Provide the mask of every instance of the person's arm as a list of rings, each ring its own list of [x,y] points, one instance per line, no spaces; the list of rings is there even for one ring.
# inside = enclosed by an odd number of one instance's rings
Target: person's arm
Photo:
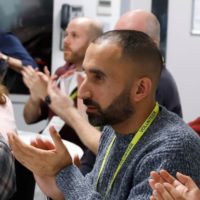
[[[64,200],[64,198],[63,194],[59,189],[56,184],[56,182],[55,177],[41,176],[42,177],[35,175],[34,174],[35,181],[36,179],[37,184],[41,190],[46,196],[50,197],[54,200]]]
[[[78,110],[74,107],[73,102],[70,98],[63,94],[53,81],[49,81],[48,86],[48,93],[50,97],[51,101],[49,105],[50,108],[60,117],[75,130],[77,134],[81,140],[84,144],[86,146],[96,155],[99,147],[99,143],[101,135],[100,131],[95,127],[94,127],[88,122],[86,118],[81,115]]]
[[[31,123],[37,122],[41,115],[41,100],[36,98],[35,100],[34,97],[30,96],[28,100],[25,104],[23,112],[25,122],[28,124],[33,124]]]
[[[39,72],[28,66],[29,67],[25,67],[22,72],[23,78],[23,80],[25,84],[29,89],[30,93],[30,96],[28,100],[25,105],[24,110],[24,118],[26,122],[26,123],[30,124],[35,122],[40,118],[41,114],[41,103],[46,95],[47,93],[47,88],[48,76],[45,74],[41,72]]]
[[[96,128],[89,124],[89,122],[81,116],[76,108],[69,108],[65,111],[64,108],[59,114],[60,117],[65,121],[74,129],[81,140],[85,146],[86,146],[95,154],[97,154],[99,146],[99,143],[101,135],[100,131]]]
[[[7,63],[9,67],[18,72],[21,72],[23,66],[27,66],[29,65],[35,68],[37,67],[37,63],[34,60],[30,55],[21,42],[16,36],[11,33],[5,32],[1,35],[1,54],[3,54],[4,59]],[[2,56],[2,55],[0,55],[0,59]]]
[[[151,178],[153,178],[148,181],[150,185],[153,190],[153,194],[150,200],[199,200],[200,198],[200,190],[195,183],[191,178],[191,177],[184,175],[178,172],[176,175],[176,178],[175,178],[169,174],[166,170],[161,170],[160,173],[153,171],[151,173]]]
[[[23,165],[33,172],[36,176],[41,178],[39,181],[40,186],[44,186],[45,191],[54,198],[60,195],[58,190],[53,186],[55,186],[52,177],[54,177],[59,173],[57,181],[58,186],[58,182],[65,186],[63,192],[61,185],[59,188],[64,195],[65,199],[78,199],[75,197],[80,197],[84,196],[85,199],[92,200],[98,200],[102,199],[101,195],[96,191],[91,182],[92,174],[86,178],[82,175],[79,169],[73,165],[71,156],[70,156],[68,151],[62,141],[59,135],[54,128],[50,127],[50,133],[55,145],[39,140],[36,141],[37,145],[30,146],[22,141],[19,136],[13,133],[8,133],[9,143],[15,157],[19,162],[23,163]],[[42,177],[45,177],[45,180],[51,180],[47,183],[51,185],[50,187],[55,189],[53,193],[46,190],[46,186],[44,182],[42,182]],[[36,146],[45,146],[44,148],[45,150],[37,148]],[[70,191],[66,192],[66,189],[71,186]],[[50,150],[46,150],[46,147]]]
[[[7,55],[0,52],[0,59],[2,60],[9,65],[9,67],[16,71],[20,73],[23,69],[23,64],[21,60]]]
[[[11,152],[10,149],[6,143],[0,133],[0,199],[10,199],[14,193],[16,189],[15,172],[14,164],[14,160]]]

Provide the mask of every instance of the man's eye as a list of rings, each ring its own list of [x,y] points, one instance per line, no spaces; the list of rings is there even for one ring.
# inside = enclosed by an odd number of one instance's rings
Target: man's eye
[[[77,34],[72,34],[72,37],[75,38],[77,37]]]
[[[103,80],[103,76],[99,74],[96,74],[95,77],[96,80]]]

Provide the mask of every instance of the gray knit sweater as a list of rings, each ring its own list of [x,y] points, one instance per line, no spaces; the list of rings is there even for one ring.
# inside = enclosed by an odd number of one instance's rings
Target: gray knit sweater
[[[149,186],[148,181],[151,171],[156,170],[165,169],[174,175],[178,171],[191,176],[200,187],[200,139],[195,132],[194,132],[176,115],[161,107],[160,112],[153,123],[135,147],[124,164],[119,173],[107,198],[105,198],[105,193],[109,183],[119,163],[121,158],[125,151],[134,134],[123,136],[115,132],[112,128],[108,126],[104,128],[98,153],[94,167],[91,173],[85,177],[81,175],[80,171],[74,166],[70,166],[60,171],[56,179],[57,184],[63,193],[64,193],[65,199],[74,200],[93,200],[97,199],[122,200],[132,199],[137,200],[148,200],[152,192]],[[111,150],[105,167],[100,177],[97,189],[96,188],[96,183],[99,170],[107,149],[114,135],[117,136]]]

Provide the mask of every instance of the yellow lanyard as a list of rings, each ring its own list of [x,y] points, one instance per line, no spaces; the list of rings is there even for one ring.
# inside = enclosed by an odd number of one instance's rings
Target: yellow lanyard
[[[146,131],[150,126],[156,117],[159,112],[159,105],[157,101],[156,104],[153,110],[145,121],[139,129],[131,141],[126,149],[126,150],[123,156],[122,157],[120,162],[109,184],[109,187],[107,188],[106,195],[104,196],[108,196],[107,195],[112,187],[112,186],[124,163],[135,146]],[[113,144],[116,138],[116,136],[115,135],[111,142],[106,152],[104,159],[100,168],[100,170],[97,178],[96,187],[97,189],[98,182],[104,168],[109,154]]]
[[[77,96],[78,90],[77,92],[78,88],[77,87],[71,92],[70,97],[72,100],[76,100],[75,99]]]

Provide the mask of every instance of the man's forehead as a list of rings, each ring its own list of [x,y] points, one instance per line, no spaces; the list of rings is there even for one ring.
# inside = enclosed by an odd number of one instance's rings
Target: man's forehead
[[[85,30],[88,29],[88,28],[90,24],[88,21],[88,20],[81,19],[79,18],[80,19],[75,19],[69,22],[69,23],[66,29],[72,28],[81,29]]]
[[[111,43],[91,43],[88,48],[86,52],[85,57],[83,63],[83,68],[87,71],[92,68],[97,68],[104,71],[111,70],[113,70],[124,64],[128,61],[127,60],[123,58],[121,49],[117,44]]]
[[[91,54],[95,56],[96,55],[102,54],[103,57],[108,57],[112,56],[117,58],[121,57],[121,54],[122,50],[120,46],[116,43],[111,42],[107,40],[105,40],[98,43],[91,43],[88,48],[86,52],[86,56],[87,54]]]

